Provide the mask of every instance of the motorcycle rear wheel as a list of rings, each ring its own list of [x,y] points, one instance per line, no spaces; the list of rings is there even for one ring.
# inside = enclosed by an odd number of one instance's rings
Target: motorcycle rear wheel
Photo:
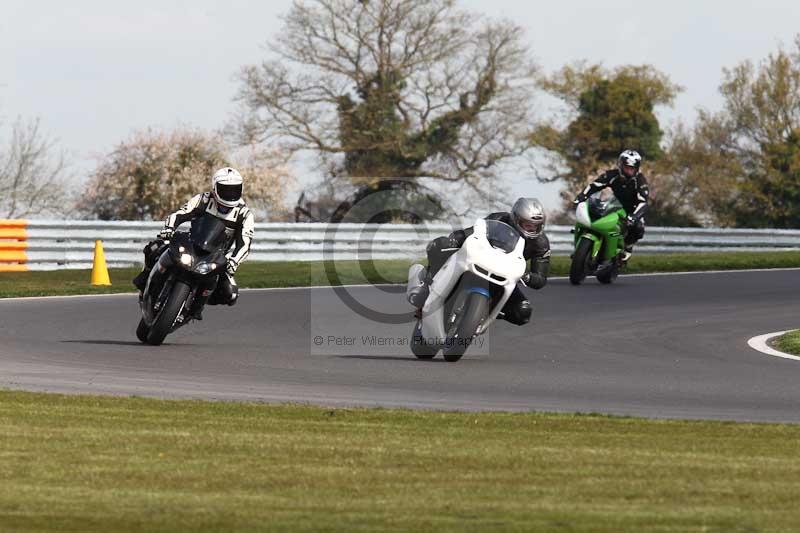
[[[439,346],[427,344],[422,336],[420,329],[421,323],[418,321],[412,333],[411,340],[411,351],[418,359],[427,360],[433,359],[439,351]]]
[[[147,325],[144,319],[142,318],[139,323],[136,330],[136,335],[139,340],[143,343],[147,343],[147,339],[150,329]]]
[[[617,279],[619,272],[619,268],[615,263],[608,271],[602,274],[597,275],[598,281],[602,284],[610,284]]]

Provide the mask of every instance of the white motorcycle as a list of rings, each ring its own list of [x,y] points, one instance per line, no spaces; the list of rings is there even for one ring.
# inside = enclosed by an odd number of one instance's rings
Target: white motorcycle
[[[476,337],[485,333],[501,311],[526,271],[526,262],[523,255],[525,242],[514,228],[500,221],[478,219],[474,225],[472,234],[466,240],[461,248],[449,258],[434,277],[419,318],[413,330],[410,342],[411,350],[418,359],[433,359],[441,349],[446,362],[454,362],[459,360]],[[425,267],[416,263],[409,270],[407,297],[411,303],[424,287]]]

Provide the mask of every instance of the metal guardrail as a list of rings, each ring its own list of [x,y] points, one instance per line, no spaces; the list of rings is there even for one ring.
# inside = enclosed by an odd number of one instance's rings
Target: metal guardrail
[[[155,236],[162,226],[162,222],[137,222],[67,221],[63,220],[35,221],[0,221],[0,270],[39,270],[91,267],[95,240],[102,240],[109,266],[128,266],[142,264],[142,247]],[[280,261],[284,260],[315,261],[330,257],[339,260],[366,259],[410,259],[424,256],[425,246],[430,239],[450,232],[456,227],[448,224],[408,225],[289,223],[262,223],[256,225],[256,234],[249,260],[264,261]],[[637,247],[637,253],[800,250],[800,230],[711,229],[648,227],[644,238]],[[548,226],[548,234],[554,254],[567,255],[572,249],[571,226]]]

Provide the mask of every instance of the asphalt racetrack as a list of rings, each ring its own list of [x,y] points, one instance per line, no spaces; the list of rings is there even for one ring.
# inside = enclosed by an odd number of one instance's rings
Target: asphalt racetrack
[[[136,295],[0,300],[0,387],[41,391],[312,403],[335,406],[376,406],[467,410],[519,410],[596,412],[654,417],[800,422],[800,362],[767,356],[748,347],[747,339],[759,334],[798,327],[797,296],[800,289],[800,270],[776,271],[620,277],[615,285],[603,286],[592,280],[577,288],[562,279],[552,280],[543,291],[527,291],[534,306],[534,321],[520,328],[501,321],[457,363],[415,360],[405,342],[412,328],[410,309],[398,287],[323,288],[243,291],[236,307],[207,307],[204,321],[191,324],[172,334],[160,348],[141,345],[133,334],[139,318]]]

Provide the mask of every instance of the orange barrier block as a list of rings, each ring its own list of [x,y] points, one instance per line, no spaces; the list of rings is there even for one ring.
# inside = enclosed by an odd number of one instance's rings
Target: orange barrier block
[[[13,263],[11,262],[23,263],[27,262],[27,257],[25,252],[21,250],[4,250],[0,249],[0,263]]]
[[[28,221],[20,219],[0,219],[0,272],[12,272],[27,271],[27,256],[25,252],[27,248],[27,229]]]
[[[28,221],[24,219],[0,219],[0,227],[10,227],[23,228],[27,228],[28,224]]]
[[[26,264],[4,264],[0,263],[0,273],[5,272],[25,272],[29,270]]]
[[[4,227],[0,226],[0,239],[25,240],[27,239],[27,232],[25,228]]]
[[[21,219],[0,219],[0,239],[19,240],[27,240],[27,231],[28,221]]]
[[[0,240],[0,251],[21,250],[25,251],[28,247],[28,243],[25,241],[6,241]]]

